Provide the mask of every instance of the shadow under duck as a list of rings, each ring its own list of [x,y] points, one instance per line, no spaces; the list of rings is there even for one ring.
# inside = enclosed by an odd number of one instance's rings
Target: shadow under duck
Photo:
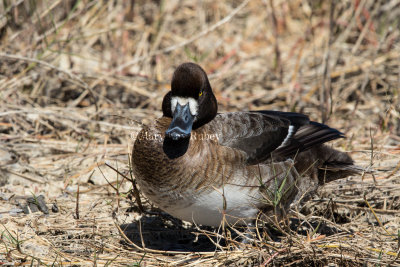
[[[137,137],[133,147],[132,158],[133,173],[141,189],[148,198],[160,208],[173,216],[183,220],[209,226],[219,226],[223,219],[230,224],[238,223],[243,224],[253,221],[261,209],[267,216],[280,215],[289,209],[291,204],[295,204],[315,191],[319,185],[360,172],[360,168],[354,165],[350,156],[327,146],[323,143],[345,136],[341,132],[326,125],[311,121],[306,115],[292,112],[260,111],[217,113],[217,102],[205,71],[195,63],[184,63],[177,68],[172,76],[171,89],[165,96],[162,104],[163,116],[143,128]]]

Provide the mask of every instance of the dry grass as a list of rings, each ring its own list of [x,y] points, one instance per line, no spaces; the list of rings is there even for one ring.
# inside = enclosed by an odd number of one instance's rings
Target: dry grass
[[[400,2],[396,0],[380,1],[310,1],[304,0],[200,1],[30,1],[4,0],[0,5],[0,264],[10,262],[25,265],[126,265],[133,266],[178,265],[212,266],[265,265],[358,266],[362,264],[400,266],[400,115]],[[337,141],[335,145],[351,154],[359,165],[376,170],[373,175],[367,174],[328,184],[299,211],[293,211],[288,225],[268,224],[267,231],[256,236],[252,245],[238,244],[227,232],[216,234],[214,230],[187,225],[158,211],[141,196],[146,214],[140,215],[136,198],[130,182],[105,164],[111,165],[129,178],[128,156],[135,135],[143,124],[161,115],[160,108],[163,95],[168,91],[170,78],[175,67],[184,61],[196,61],[208,72],[222,111],[269,109],[304,112],[315,120],[324,121],[346,133],[348,139]],[[41,212],[26,215],[17,210],[32,196],[44,195],[49,208],[56,203],[60,211],[45,215]],[[218,236],[212,240],[227,239],[215,245],[207,239],[212,236]]]

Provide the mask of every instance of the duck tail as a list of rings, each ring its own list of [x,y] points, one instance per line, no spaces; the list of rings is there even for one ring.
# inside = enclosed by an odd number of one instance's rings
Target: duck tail
[[[311,149],[310,153],[311,152],[318,157],[319,164],[318,165],[318,176],[319,184],[324,184],[335,180],[344,178],[351,175],[359,174],[366,170],[362,167],[355,165],[353,160],[347,153],[339,151],[325,145],[320,145],[318,149]]]
[[[302,174],[314,177],[318,177],[319,184],[323,184],[352,175],[366,171],[361,167],[354,165],[354,161],[352,159],[347,153],[336,150],[324,144],[329,141],[346,137],[343,133],[324,124],[312,121],[307,124],[299,127],[294,135],[287,143],[287,144],[275,150],[272,155],[274,159],[283,160],[286,158],[291,157],[295,160],[296,169]]]

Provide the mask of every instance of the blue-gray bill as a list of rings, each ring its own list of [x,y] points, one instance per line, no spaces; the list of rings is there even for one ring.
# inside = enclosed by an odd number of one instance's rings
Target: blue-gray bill
[[[188,103],[182,107],[178,102],[175,108],[172,121],[169,127],[165,133],[167,137],[172,138],[170,139],[177,140],[182,139],[190,137],[190,132],[191,134],[193,124],[194,116],[190,113],[189,103]]]

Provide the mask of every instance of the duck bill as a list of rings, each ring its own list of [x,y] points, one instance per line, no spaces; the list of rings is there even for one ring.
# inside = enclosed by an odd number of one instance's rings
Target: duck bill
[[[190,137],[190,136],[192,129],[194,117],[190,112],[189,103],[185,104],[187,105],[181,106],[178,102],[177,104],[174,112],[172,121],[168,128],[166,132],[166,136],[174,140],[184,139]]]

